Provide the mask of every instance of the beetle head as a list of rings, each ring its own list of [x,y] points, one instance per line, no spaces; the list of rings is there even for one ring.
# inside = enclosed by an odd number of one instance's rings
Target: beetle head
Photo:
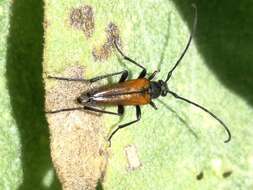
[[[153,98],[158,98],[160,96],[166,96],[168,92],[167,82],[166,84],[164,81],[160,80],[158,82],[154,81],[151,81],[150,88],[150,93],[152,98],[155,99]]]
[[[159,80],[158,83],[160,84],[161,88],[161,96],[166,96],[169,90],[168,87],[167,83],[162,80]]]
[[[89,93],[83,93],[76,99],[77,103],[84,105],[86,105],[90,103],[91,102],[91,98],[89,97],[91,97]]]

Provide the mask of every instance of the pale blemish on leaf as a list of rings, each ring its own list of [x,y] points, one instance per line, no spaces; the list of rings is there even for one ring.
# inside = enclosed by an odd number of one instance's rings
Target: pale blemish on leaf
[[[217,158],[212,160],[211,161],[212,168],[218,176],[219,175],[220,175],[222,168],[222,160]]]
[[[250,155],[248,158],[248,160],[249,166],[253,168],[253,155]]]
[[[95,114],[84,111],[70,111],[68,112],[63,112],[52,114],[47,114],[50,132],[50,143],[52,160],[61,183],[64,189],[93,189],[97,186],[98,179],[103,180],[103,178],[107,162],[106,139],[104,138],[105,134],[102,124],[102,120],[99,114]],[[46,105],[47,111],[54,110],[58,110],[64,108],[80,107],[75,100],[79,96],[81,92],[88,90],[91,86],[87,83],[79,82],[59,81],[55,80],[54,86],[46,91]],[[83,74],[83,68],[79,67],[70,67],[63,73],[64,77],[77,78],[82,78]],[[48,80],[53,80],[55,79],[45,79]]]
[[[0,16],[4,15],[3,14],[3,9],[1,5],[0,7]]]
[[[135,170],[141,167],[142,165],[140,160],[138,156],[137,149],[135,145],[129,145],[125,147],[125,153],[128,163],[128,170]]]
[[[45,174],[42,180],[43,185],[48,188],[49,186],[50,188],[50,186],[53,182],[53,180],[55,176],[54,177],[54,172],[52,168],[48,170]]]

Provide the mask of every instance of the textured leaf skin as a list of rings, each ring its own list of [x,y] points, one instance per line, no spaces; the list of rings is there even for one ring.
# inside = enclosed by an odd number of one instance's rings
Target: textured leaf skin
[[[253,6],[245,1],[240,2],[233,0],[228,3],[218,1],[206,2],[200,1],[198,5],[199,13],[199,24],[195,42],[170,82],[170,87],[181,94],[204,105],[221,117],[230,128],[233,136],[231,143],[223,144],[225,136],[224,132],[216,122],[197,109],[168,97],[163,99],[167,106],[157,102],[159,110],[155,111],[148,107],[143,107],[143,117],[141,122],[118,133],[113,140],[106,177],[103,183],[103,189],[248,189],[252,188],[253,153],[252,146],[252,71],[252,46],[251,39]],[[133,78],[140,70],[124,62],[126,65],[120,64],[115,55],[103,62],[95,62],[90,53],[94,46],[103,44],[105,40],[105,28],[110,20],[117,24],[121,33],[122,45],[124,52],[147,67],[150,72],[158,68],[162,69],[158,77],[164,77],[168,69],[173,65],[185,44],[190,31],[186,27],[191,27],[192,15],[189,1],[152,1],[117,1],[113,2],[85,1],[85,3],[95,7],[96,21],[95,35],[87,41],[81,32],[68,26],[68,15],[70,8],[82,5],[82,1],[72,0],[67,2],[52,1],[45,9],[46,14],[55,22],[50,23],[55,30],[50,33],[51,47],[45,50],[51,55],[45,60],[48,71],[60,74],[67,66],[78,64],[88,67],[84,77],[89,77],[126,68],[132,71]],[[14,69],[13,74],[7,74],[11,71],[6,64],[13,54],[6,55],[6,27],[1,27],[1,63],[0,67],[1,77],[1,125],[6,132],[1,132],[1,174],[0,188],[8,189],[15,189],[24,181],[26,185],[33,181],[39,182],[45,172],[40,172],[36,175],[37,168],[41,171],[47,171],[50,166],[48,146],[47,140],[39,141],[37,136],[44,136],[46,140],[49,134],[43,132],[30,130],[31,121],[38,123],[36,127],[46,128],[45,119],[42,115],[43,95],[43,88],[39,87],[39,108],[34,114],[38,120],[31,120],[24,105],[34,96],[28,95],[36,89],[25,91],[34,85],[28,83],[27,78],[39,77],[35,80],[41,85],[41,69],[26,69],[26,64],[21,64],[21,68]],[[142,165],[139,169],[132,171],[127,170],[127,161],[124,151],[124,147],[129,144],[133,144],[137,147],[138,155]],[[28,50],[24,44],[29,40],[21,37],[25,34],[29,35],[25,32],[17,35],[21,41],[17,41],[14,45],[11,52],[21,50],[19,56],[11,58],[11,62],[16,63],[34,62],[29,55],[24,56],[23,51]],[[108,128],[117,123],[117,119],[104,115],[104,123]],[[129,107],[129,111],[120,123],[133,119],[134,111]],[[14,79],[14,83],[24,87],[15,94],[9,81]],[[19,12],[33,15],[36,11],[30,8]],[[204,174],[203,180],[196,180],[196,176],[203,170]],[[232,175],[224,179],[223,173],[232,169]],[[1,18],[1,25],[7,22],[7,17],[0,14]],[[18,164],[14,168],[10,167],[11,162],[16,160]],[[47,157],[43,161],[36,159],[38,155]],[[16,97],[16,106],[22,104],[18,110],[12,102]],[[22,176],[30,176],[22,178],[21,167],[27,167]],[[15,108],[21,114],[18,119],[15,115]],[[190,132],[189,127],[197,134],[198,139]],[[1,8],[7,2],[2,0]],[[35,136],[29,142],[27,137]],[[41,47],[41,34],[38,41]],[[9,4],[2,9],[8,9]],[[19,127],[22,122],[28,122]],[[13,109],[14,117],[10,114]],[[21,157],[25,153],[28,157]]]
[[[207,6],[203,1],[198,8],[200,13],[198,30],[195,42],[181,64],[170,82],[169,87],[183,95],[204,105],[221,117],[231,129],[233,137],[231,143],[223,144],[226,134],[214,120],[204,113],[193,107],[176,100],[169,96],[163,99],[164,104],[157,102],[159,108],[156,112],[148,106],[142,109],[142,119],[139,123],[121,131],[114,138],[105,180],[103,183],[104,189],[224,189],[245,187],[246,189],[252,186],[250,172],[252,168],[252,144],[251,139],[252,133],[249,129],[251,121],[249,115],[252,114],[252,110],[242,97],[235,94],[228,86],[223,84],[224,80],[218,81],[216,69],[208,69],[210,64],[220,64],[219,60],[220,52],[216,56],[214,48],[211,58],[207,50],[214,47],[212,41],[204,31],[208,31],[206,27],[210,15],[202,15],[209,6],[218,9],[218,3],[211,3]],[[115,23],[119,28],[123,51],[132,58],[146,66],[150,72],[158,68],[162,69],[157,78],[164,78],[168,70],[176,60],[184,47],[189,35],[188,25],[191,29],[192,15],[191,3],[166,1],[126,1],[104,2],[88,1],[84,3],[93,7],[95,14],[95,33],[88,41],[81,32],[68,27],[67,23],[62,21],[68,17],[69,9],[82,6],[83,2],[74,0],[67,3],[59,3],[49,2],[47,8],[47,14],[54,29],[48,34],[48,45],[47,50],[50,54],[46,63],[47,69],[51,72],[61,73],[69,65],[79,64],[87,67],[85,78],[126,69],[130,69],[132,77],[136,77],[140,71],[134,66],[116,58],[115,53],[107,60],[102,62],[95,62],[91,54],[93,47],[101,46],[105,41],[106,36],[105,29],[109,22]],[[136,145],[138,155],[142,165],[139,169],[132,171],[127,170],[127,161],[123,148],[129,144]],[[134,119],[134,113],[132,108],[127,108],[127,113],[120,123]],[[107,128],[118,124],[114,117],[104,116]],[[221,46],[227,46],[227,42],[218,37],[215,42]],[[230,177],[223,179],[222,174],[228,170],[233,171]],[[201,171],[205,172],[202,180],[197,180],[196,177]],[[186,18],[187,24],[182,19],[181,14]],[[191,129],[195,132],[198,138],[192,134]],[[220,30],[227,30],[220,25]]]

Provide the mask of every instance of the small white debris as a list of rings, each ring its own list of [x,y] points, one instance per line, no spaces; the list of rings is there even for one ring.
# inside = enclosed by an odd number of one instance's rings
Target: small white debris
[[[128,162],[128,169],[131,170],[135,170],[141,167],[142,164],[141,163],[138,156],[136,146],[134,145],[129,145],[125,147],[125,152]]]
[[[211,161],[213,170],[218,174],[220,174],[220,173],[222,169],[222,160],[217,158],[215,159],[214,159]]]

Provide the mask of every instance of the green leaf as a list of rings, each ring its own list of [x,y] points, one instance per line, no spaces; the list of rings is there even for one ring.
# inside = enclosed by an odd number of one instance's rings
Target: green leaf
[[[217,0],[209,3],[205,2],[198,4],[200,22],[195,40],[187,54],[169,82],[169,88],[211,110],[223,120],[229,127],[232,133],[232,141],[227,144],[222,143],[226,138],[226,134],[221,126],[211,117],[197,108],[168,96],[155,102],[160,110],[156,111],[148,106],[142,107],[142,120],[138,123],[120,131],[113,137],[112,146],[109,151],[109,159],[105,177],[101,182],[104,189],[241,189],[249,189],[252,185],[252,129],[250,131],[252,110],[251,106],[252,78],[251,56],[250,52],[251,46],[248,39],[250,35],[249,29],[252,7],[244,2],[229,6],[225,3],[220,4]],[[129,63],[117,59],[116,52],[110,52],[100,60],[94,58],[94,52],[105,44],[107,36],[106,30],[111,22],[118,27],[123,52],[146,67],[150,73],[157,69],[162,69],[157,78],[164,79],[167,73],[176,61],[186,44],[190,31],[193,15],[190,3],[177,1],[173,2],[164,0],[156,1],[109,1],[105,2],[90,0],[84,2],[73,0],[68,2],[46,1],[45,18],[46,31],[45,36],[46,41],[44,63],[44,69],[46,73],[62,76],[69,67],[78,66],[84,67],[84,77],[89,78],[99,75],[119,71],[127,68],[131,73],[132,78],[137,77],[140,69]],[[93,9],[95,27],[90,36],[85,35],[85,29],[72,23],[71,26],[71,13],[74,9],[89,5]],[[134,108],[128,107],[124,117],[120,119],[104,115],[104,127],[108,132],[120,123],[128,122],[135,119]],[[125,148],[132,144],[136,149],[130,159],[136,158],[142,165],[133,170],[129,169]],[[46,87],[48,91],[58,84],[46,80]],[[231,18],[236,23],[241,24],[238,28],[232,23]],[[244,36],[237,36],[242,29]],[[238,50],[236,45],[240,46],[241,54]],[[204,178],[198,177],[202,172]],[[226,173],[232,173],[228,177]],[[246,61],[247,65],[242,61]]]
[[[21,182],[22,174],[21,170],[20,147],[20,140],[18,130],[16,126],[15,121],[11,114],[11,110],[10,99],[7,88],[5,75],[6,69],[6,55],[7,45],[6,40],[8,32],[9,12],[9,1],[0,1],[0,34],[1,32],[0,41],[0,90],[1,94],[0,99],[1,104],[0,111],[0,126],[1,124],[0,133],[0,158],[1,156],[0,165],[0,179],[1,177],[0,184],[0,189],[16,189]],[[15,173],[16,177],[12,177]]]

